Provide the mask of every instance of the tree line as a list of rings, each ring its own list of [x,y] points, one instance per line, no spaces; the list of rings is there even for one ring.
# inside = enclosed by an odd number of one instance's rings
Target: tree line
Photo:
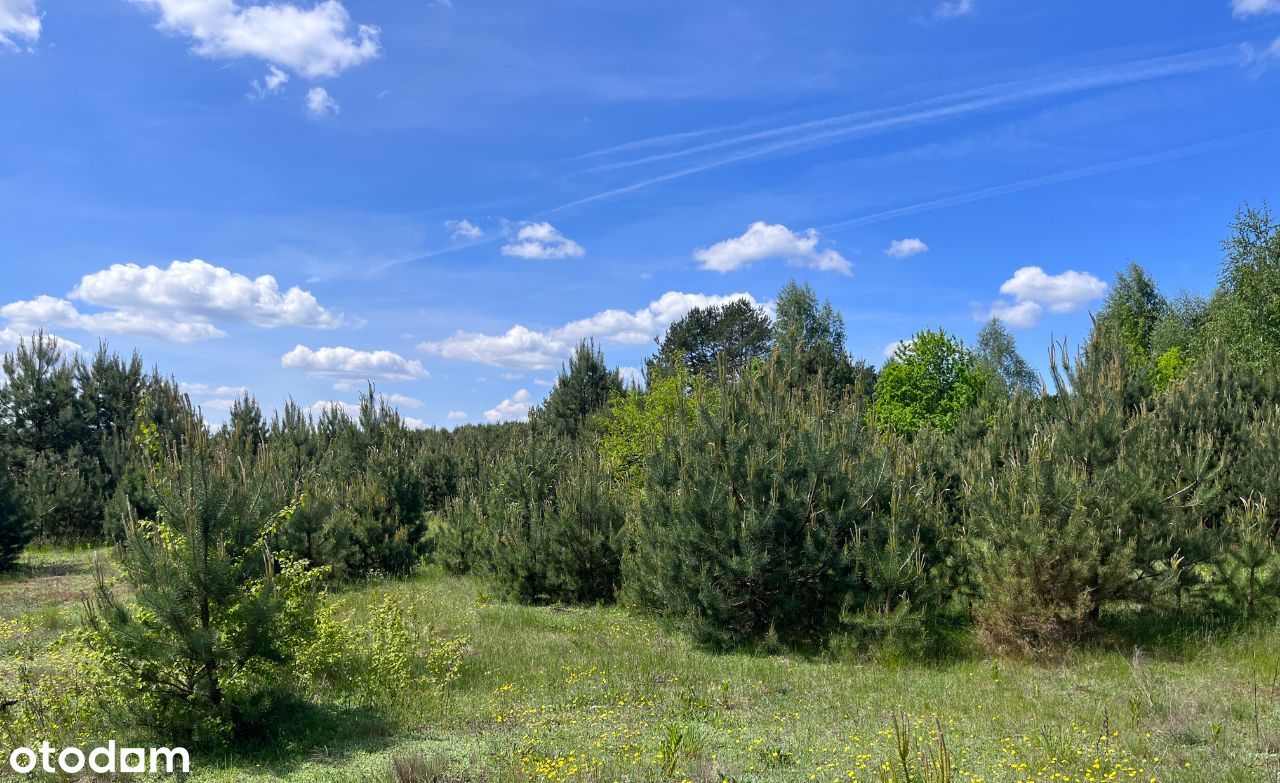
[[[88,610],[91,647],[133,674],[126,685],[156,725],[252,724],[272,683],[319,631],[309,599],[326,582],[409,573],[424,563],[486,578],[511,599],[532,603],[615,603],[659,615],[711,646],[771,649],[895,643],[916,651],[940,651],[969,634],[991,649],[1036,654],[1089,634],[1115,614],[1178,613],[1180,617],[1250,619],[1274,612],[1280,599],[1280,473],[1280,228],[1266,209],[1245,208],[1225,243],[1219,285],[1210,297],[1166,296],[1136,263],[1117,276],[1083,346],[1054,345],[1047,379],[1032,370],[999,320],[986,323],[972,347],[942,330],[921,330],[879,368],[848,355],[843,317],[808,286],[792,282],[778,294],[773,315],[743,300],[694,310],[667,330],[646,362],[644,386],[627,387],[593,342],[580,345],[528,422],[415,431],[369,386],[354,416],[337,406],[314,415],[290,401],[268,418],[248,393],[233,406],[226,424],[211,430],[174,381],[101,347],[92,357],[67,357],[52,338],[38,333],[5,358],[0,401],[0,568],[12,567],[30,540],[113,542],[125,591],[102,574]]]

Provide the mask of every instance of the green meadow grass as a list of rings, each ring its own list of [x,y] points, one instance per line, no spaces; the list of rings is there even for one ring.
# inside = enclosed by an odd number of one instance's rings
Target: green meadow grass
[[[831,656],[717,654],[702,650],[661,624],[614,608],[521,607],[489,599],[481,582],[428,571],[406,581],[371,581],[347,587],[339,595],[354,622],[388,592],[411,601],[439,634],[469,637],[460,677],[442,688],[431,684],[379,698],[380,707],[324,703],[286,715],[258,745],[234,755],[195,758],[193,780],[231,783],[270,781],[780,781],[1014,782],[1021,781],[1280,781],[1280,631],[1273,627],[1234,634],[1198,632],[1160,634],[1165,643],[1133,646],[1142,631],[1157,639],[1154,628],[1129,629],[1048,663],[989,658],[967,649],[940,663],[913,662],[908,655],[837,659]],[[0,623],[18,621],[26,639],[0,638],[0,662],[38,647],[79,622],[79,594],[92,585],[91,552],[35,552],[28,556],[26,572],[0,581]]]

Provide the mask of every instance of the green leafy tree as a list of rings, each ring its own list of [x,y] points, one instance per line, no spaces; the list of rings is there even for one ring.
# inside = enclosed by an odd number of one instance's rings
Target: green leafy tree
[[[995,380],[1008,394],[1019,392],[1037,392],[1041,387],[1041,379],[1028,362],[1018,353],[1013,336],[998,318],[992,318],[980,330],[975,353],[991,379]]]
[[[1205,322],[1209,303],[1202,297],[1183,292],[1169,302],[1165,312],[1152,331],[1150,342],[1150,355],[1154,358],[1153,381],[1156,389],[1164,389],[1172,382],[1184,376],[1199,354],[1201,332]]]
[[[714,405],[715,396],[703,377],[694,374],[682,363],[677,363],[669,373],[651,376],[645,390],[616,397],[611,401],[608,413],[602,419],[599,449],[606,465],[622,486],[637,494],[644,485],[650,457],[661,445],[666,434],[681,422],[686,422],[696,415],[696,407]]]
[[[1210,302],[1200,340],[1202,346],[1220,343],[1226,346],[1234,360],[1257,369],[1274,369],[1280,362],[1280,226],[1265,204],[1259,209],[1245,207],[1237,216],[1232,226],[1232,234],[1223,244],[1225,253],[1220,272],[1218,290]]]
[[[1209,302],[1203,297],[1184,291],[1170,301],[1164,314],[1156,324],[1151,335],[1151,355],[1158,357],[1175,348],[1188,357],[1194,356],[1192,349],[1196,344],[1198,335],[1204,324]]]
[[[904,432],[914,432],[926,426],[946,431],[954,427],[959,417],[978,402],[988,381],[988,373],[979,358],[960,341],[941,330],[926,330],[917,334],[909,341],[900,345],[880,373],[876,386],[872,409],[879,424]]]
[[[618,371],[608,369],[601,351],[593,342],[585,341],[579,344],[566,369],[562,370],[546,401],[536,415],[552,432],[573,439],[584,431],[591,417],[604,408],[612,396],[623,393],[623,385]]]
[[[652,363],[659,367],[670,367],[679,361],[693,375],[715,372],[720,365],[730,374],[739,373],[751,360],[768,355],[772,344],[772,329],[768,314],[761,308],[744,299],[737,299],[724,304],[693,308],[682,318],[671,325],[659,342],[659,351]]]

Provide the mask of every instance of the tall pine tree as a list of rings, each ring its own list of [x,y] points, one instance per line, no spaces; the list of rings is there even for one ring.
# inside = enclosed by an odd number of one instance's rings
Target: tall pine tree
[[[591,417],[605,407],[612,396],[622,393],[623,385],[618,371],[608,369],[601,351],[593,342],[585,341],[579,344],[566,369],[562,370],[545,403],[536,415],[543,425],[556,434],[572,439],[577,438],[585,429]]]

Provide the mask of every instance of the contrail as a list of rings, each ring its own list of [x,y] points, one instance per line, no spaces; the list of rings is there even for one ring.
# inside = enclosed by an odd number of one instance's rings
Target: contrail
[[[769,121],[766,117],[723,126],[669,133],[631,141],[595,150],[568,158],[565,160],[580,160],[604,156],[625,151],[665,145],[681,141],[749,127],[761,125]]]
[[[1280,126],[1198,143],[1168,150],[1050,174],[883,211],[820,226],[821,230],[828,231],[861,226],[917,213],[974,202],[1035,188],[1117,171],[1165,162],[1238,146],[1280,131]]]
[[[1224,46],[1173,55],[1081,69],[986,86],[884,108],[860,111],[786,125],[649,156],[599,165],[587,171],[607,170],[636,166],[838,125],[836,130],[823,132],[812,138],[817,140],[866,130],[879,131],[898,126],[920,123],[1006,104],[1095,88],[1121,85],[1198,72],[1239,63],[1242,57],[1237,47]],[[614,151],[681,135],[681,133],[617,146]],[[685,132],[689,134],[715,133],[716,130]],[[802,143],[810,137],[805,137],[790,143]],[[764,153],[777,147],[764,147]]]
[[[1233,47],[1219,47],[1180,55],[1142,60],[1114,66],[1101,67],[972,90],[886,109],[872,110],[795,124],[699,145],[682,150],[609,165],[615,167],[638,165],[801,132],[796,138],[786,138],[614,188],[569,202],[545,211],[550,213],[623,194],[712,169],[777,153],[875,134],[902,127],[935,121],[1043,97],[1194,73],[1240,63],[1240,53]]]

